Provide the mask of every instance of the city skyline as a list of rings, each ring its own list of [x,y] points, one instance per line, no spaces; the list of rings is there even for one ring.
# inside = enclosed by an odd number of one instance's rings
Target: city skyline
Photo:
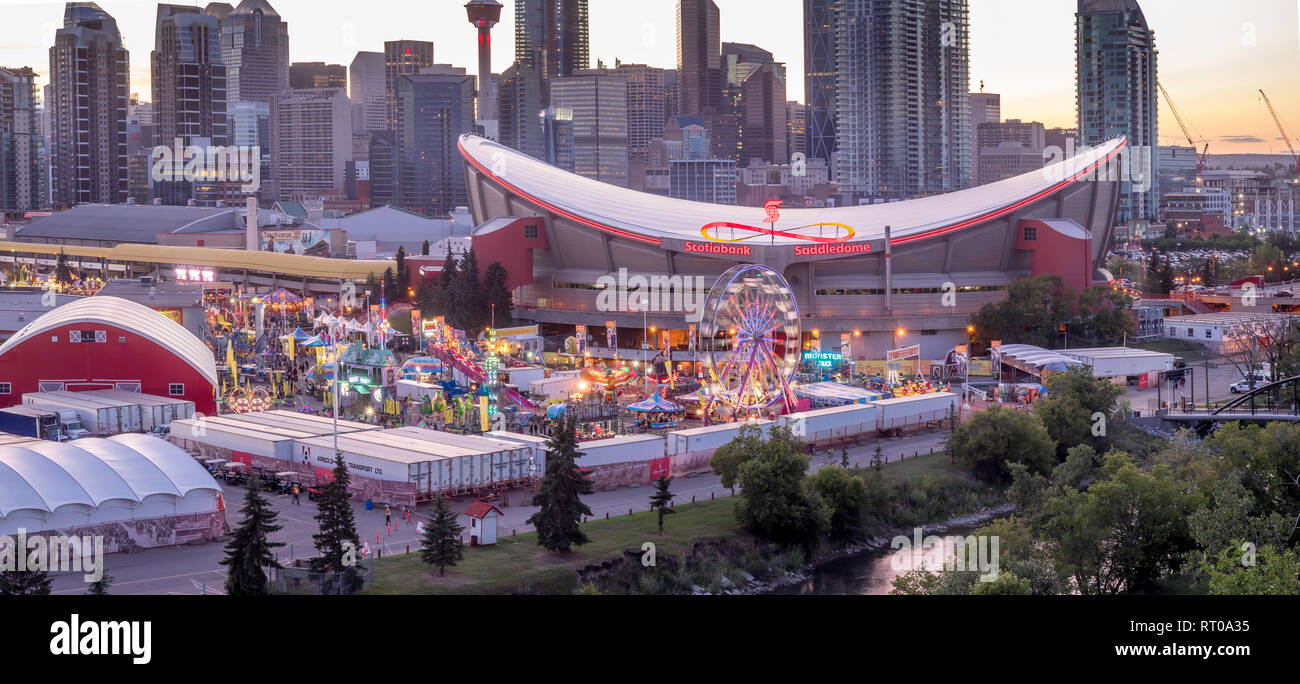
[[[1195,130],[1209,140],[1212,154],[1287,152],[1256,90],[1264,88],[1293,132],[1300,128],[1300,92],[1290,87],[1300,63],[1300,5],[1294,0],[1253,0],[1242,3],[1222,3],[1211,0],[1144,0],[1141,4],[1155,33],[1162,60],[1161,79]],[[1001,93],[1003,117],[1042,122],[1049,127],[1075,126],[1074,35],[1075,0],[972,0],[970,8],[971,90]],[[477,71],[476,39],[459,0],[443,5],[413,4],[399,0],[377,0],[380,10],[351,22],[338,0],[280,0],[272,4],[290,26],[291,61],[350,64],[357,51],[382,51],[385,40],[408,39],[434,41],[437,61]],[[590,0],[591,65],[602,59],[611,68],[615,60],[667,68],[675,67],[675,0],[652,0],[642,3]],[[719,0],[722,41],[750,43],[771,51],[792,76],[787,83],[788,98],[804,102],[803,31],[788,28],[802,25],[802,3],[797,0]],[[0,65],[15,68],[30,66],[38,73],[38,84],[48,83],[48,50],[62,21],[63,1],[0,0],[0,5],[11,18],[0,31]],[[152,45],[156,2],[106,0],[98,4],[116,18],[126,47],[134,55],[147,56]],[[494,29],[493,62],[498,74],[514,63],[514,3],[508,0],[499,25]],[[1167,145],[1187,144],[1162,97],[1160,142]],[[150,98],[149,67],[146,59],[131,60],[131,92]],[[388,9],[404,12],[406,30],[382,19]],[[341,11],[320,11],[323,5],[338,5]],[[1019,50],[1003,49],[1017,43]]]

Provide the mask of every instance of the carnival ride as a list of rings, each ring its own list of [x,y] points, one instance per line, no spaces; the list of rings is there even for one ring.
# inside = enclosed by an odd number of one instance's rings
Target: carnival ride
[[[774,270],[762,265],[748,264],[734,267],[724,272],[714,284],[705,302],[700,339],[711,342],[702,357],[705,376],[703,390],[708,399],[705,410],[731,420],[763,411],[780,402],[786,412],[794,412],[796,401],[790,384],[800,359],[800,323],[798,307],[789,284]]]
[[[429,347],[430,355],[442,361],[444,365],[461,373],[471,381],[482,385],[487,384],[489,379],[486,371],[467,355],[447,345],[435,342],[430,342]],[[502,386],[501,390],[502,394],[508,401],[525,410],[532,410],[535,404],[510,387]]]

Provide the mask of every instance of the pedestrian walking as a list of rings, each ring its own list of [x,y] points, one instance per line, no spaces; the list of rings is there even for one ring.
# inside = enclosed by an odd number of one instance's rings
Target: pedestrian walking
[[[391,525],[391,509],[387,504],[385,507],[386,525]]]
[[[293,504],[300,505],[300,493],[299,486],[295,484],[292,488],[292,500]]]

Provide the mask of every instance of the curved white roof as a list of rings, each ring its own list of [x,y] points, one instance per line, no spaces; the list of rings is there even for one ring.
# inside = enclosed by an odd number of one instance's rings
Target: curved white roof
[[[152,494],[167,494],[182,497],[195,490],[220,491],[220,487],[204,468],[187,454],[172,444],[148,435],[130,434],[107,439],[87,438],[67,443],[34,444],[24,447],[0,446],[0,517],[6,517],[16,510],[32,510],[51,513],[66,505],[84,505],[93,508],[108,500],[122,500],[139,503]]]
[[[1002,345],[998,351],[1000,355],[1010,357],[1016,360],[1038,367],[1050,366],[1059,363],[1058,367],[1079,366],[1085,365],[1077,359],[1068,357],[1056,351],[1046,349],[1032,345],[1016,344]]]
[[[96,296],[81,299],[59,306],[39,317],[21,329],[0,346],[0,356],[27,340],[59,326],[74,323],[82,323],[111,325],[131,331],[173,352],[215,385],[218,381],[215,361],[212,351],[191,332],[168,317],[140,304],[116,297]]]
[[[724,222],[761,227],[765,219],[761,208],[711,204],[658,196],[623,188],[573,174],[485,138],[462,134],[458,145],[464,157],[477,171],[542,208],[592,227],[639,241],[657,244],[663,239],[702,239],[702,229],[709,223]],[[855,233],[849,243],[883,238],[884,226],[891,226],[891,240],[895,245],[938,235],[992,219],[1046,197],[1085,177],[1129,145],[1125,138],[1117,138],[1045,168],[1013,178],[965,190],[901,202],[833,208],[781,208],[778,231],[820,224],[844,224],[852,227]],[[798,237],[776,236],[775,245],[803,243]]]

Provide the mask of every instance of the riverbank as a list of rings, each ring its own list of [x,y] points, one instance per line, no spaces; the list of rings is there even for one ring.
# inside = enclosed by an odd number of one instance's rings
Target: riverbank
[[[901,536],[912,537],[914,530],[899,528],[866,540],[861,540],[842,545],[818,555],[797,570],[769,580],[756,580],[747,584],[735,593],[750,595],[770,594],[811,581],[818,571],[831,564],[865,554],[873,554],[887,548],[895,537]],[[969,529],[1011,514],[1014,510],[1014,505],[1008,503],[968,514],[958,515],[939,523],[920,525],[925,535],[942,535],[953,530]]]

